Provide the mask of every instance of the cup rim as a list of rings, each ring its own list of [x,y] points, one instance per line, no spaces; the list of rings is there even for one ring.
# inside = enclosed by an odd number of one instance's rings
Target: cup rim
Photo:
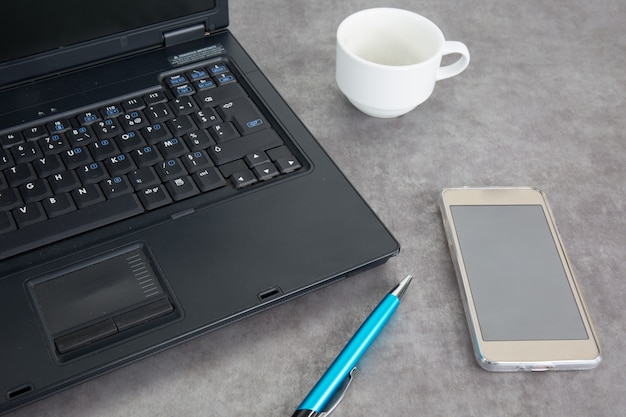
[[[388,70],[399,71],[427,65],[433,60],[437,58],[438,53],[434,54],[427,59],[416,63],[403,65],[394,65],[382,64],[367,60],[356,54],[345,45],[345,40],[343,34],[349,21],[360,15],[382,12],[388,12],[399,13],[415,17],[429,25],[437,34],[440,40],[439,53],[442,49],[445,42],[445,38],[440,28],[433,22],[424,16],[406,9],[387,7],[378,7],[374,8],[364,9],[351,14],[342,20],[337,29],[336,34],[336,40],[339,48],[352,58],[364,64]]]

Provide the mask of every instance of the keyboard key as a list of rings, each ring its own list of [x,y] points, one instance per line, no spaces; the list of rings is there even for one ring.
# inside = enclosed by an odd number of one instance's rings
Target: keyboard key
[[[301,164],[299,162],[295,157],[291,156],[281,157],[275,161],[277,167],[282,174],[286,174],[294,171],[301,168]]]
[[[171,196],[175,201],[179,201],[190,197],[199,194],[200,192],[197,186],[189,176],[182,176],[182,177],[171,180],[166,183],[166,187],[169,192]]]
[[[179,97],[187,96],[191,95],[196,92],[195,91],[195,90],[191,84],[181,84],[183,85],[176,86],[174,90],[173,90],[176,96]]]
[[[19,187],[19,190],[23,200],[26,203],[34,202],[43,200],[43,199],[52,195],[52,191],[46,179],[37,179],[33,181],[26,183]]]
[[[157,146],[159,150],[165,159],[170,159],[178,157],[188,153],[188,150],[186,146],[183,141],[176,138],[171,138],[158,144]]]
[[[134,191],[129,179],[124,175],[120,175],[108,179],[100,183],[101,188],[107,199],[113,198],[130,193]]]
[[[229,162],[242,158],[249,153],[263,151],[283,144],[282,140],[274,130],[267,129],[255,133],[228,141],[221,144],[215,145],[208,148],[208,152],[216,165],[220,165]]]
[[[51,122],[46,125],[48,131],[58,133],[63,132],[70,129],[71,127],[69,120],[65,119],[59,119],[52,122]]]
[[[83,208],[105,201],[105,198],[100,187],[96,184],[88,184],[76,189],[71,192],[73,198],[76,204],[79,208]]]
[[[137,110],[123,115],[120,119],[124,130],[128,132],[136,130],[149,125],[149,122],[145,115],[141,111]]]
[[[88,147],[92,156],[93,156],[94,160],[99,161],[119,154],[119,150],[113,139],[103,139],[102,140],[95,142]]]
[[[98,138],[102,139],[114,137],[118,134],[123,132],[123,130],[119,124],[117,120],[109,118],[98,122],[93,124],[92,127]]]
[[[13,133],[7,133],[0,135],[0,144],[2,148],[6,149],[11,147],[24,141],[24,139],[23,135],[19,132],[15,132]]]
[[[211,107],[206,109],[197,111],[191,114],[192,118],[198,127],[202,129],[206,129],[212,125],[222,122],[222,120],[215,112]]]
[[[70,143],[63,134],[54,134],[42,138],[38,140],[43,153],[46,155],[58,154],[62,152],[70,149]]]
[[[34,126],[32,127],[27,129],[22,132],[23,136],[27,142],[28,141],[36,140],[47,135],[48,132],[46,131],[45,127],[41,126]]]
[[[130,132],[119,135],[115,139],[115,140],[121,151],[127,153],[133,150],[146,146],[146,143],[143,138],[139,132]]]
[[[21,196],[16,189],[11,188],[3,190],[0,190],[0,210],[4,211],[8,211],[23,205],[23,201],[21,200]]]
[[[270,162],[266,162],[261,164],[254,167],[253,170],[254,174],[262,181],[266,181],[275,177],[280,174],[274,165]]]
[[[207,71],[201,68],[199,69],[195,69],[191,71],[187,72],[187,75],[188,79],[192,81],[196,81],[207,78],[209,75]]]
[[[246,187],[253,184],[257,182],[257,179],[253,172],[249,170],[244,170],[246,171],[241,171],[233,174],[230,178],[236,188],[239,189]]]
[[[123,114],[124,113],[122,108],[115,104],[111,104],[111,105],[106,106],[100,110],[100,113],[106,118],[114,118],[119,116]]]
[[[201,191],[204,192],[210,191],[221,187],[227,184],[225,180],[218,169],[213,167],[214,168],[208,168],[197,172],[192,175],[193,178]]]
[[[224,73],[229,72],[229,70],[226,64],[221,63],[217,63],[207,67],[211,74],[215,76]]]
[[[202,108],[213,107],[218,105],[226,101],[233,100],[233,99],[246,96],[246,94],[242,87],[237,83],[232,83],[218,88],[199,91],[194,97],[198,103]]]
[[[33,180],[37,178],[36,174],[32,165],[27,163],[23,164],[16,165],[8,169],[4,172],[6,180],[11,187],[16,187],[25,183]]]
[[[71,170],[67,170],[53,175],[48,178],[51,187],[55,193],[65,193],[80,187],[81,184],[75,171]]]
[[[178,158],[166,160],[155,166],[155,169],[160,178],[164,181],[171,180],[182,176],[187,174],[186,169]]]
[[[172,136],[168,129],[161,123],[156,123],[151,126],[148,126],[140,130],[145,141],[150,144],[154,144],[161,141],[166,139]]]
[[[11,230],[15,230],[17,227],[14,220],[12,215],[10,212],[0,211],[0,234],[11,231]]]
[[[158,103],[153,105],[152,105],[145,110],[147,116],[151,123],[161,122],[173,117],[173,112],[166,103]]]
[[[47,219],[45,212],[41,203],[37,202],[33,202],[17,208],[12,211],[13,215],[17,225],[21,228],[35,224],[43,221]]]
[[[109,173],[101,162],[93,162],[83,166],[76,171],[82,184],[94,184],[104,180],[109,177]]]
[[[185,83],[188,81],[187,80],[184,75],[180,74],[174,74],[176,75],[172,75],[165,78],[166,83],[171,87],[175,87]]]
[[[258,109],[247,96],[224,103],[218,108],[220,113],[224,120],[234,121],[237,128],[243,135],[250,133],[270,127]]]
[[[65,164],[68,169],[74,169],[93,161],[92,157],[87,148],[78,147],[66,151],[61,154],[63,160]]]
[[[199,109],[195,101],[190,97],[180,97],[173,100],[169,103],[175,114],[179,116],[189,114]]]
[[[65,167],[59,155],[53,154],[36,159],[33,163],[34,168],[40,178],[48,177],[54,174],[65,170]]]
[[[166,124],[173,136],[180,137],[192,131],[197,129],[190,116],[186,115],[182,115],[167,121]]]
[[[183,156],[182,160],[188,172],[193,173],[213,166],[213,163],[208,156],[205,151],[196,151]]]
[[[49,218],[57,217],[71,212],[77,210],[77,208],[69,194],[63,193],[45,199],[42,203],[45,210]]]
[[[0,149],[0,171],[11,167],[15,164],[14,163],[10,150],[6,150]]]
[[[135,164],[130,156],[124,154],[120,154],[104,160],[104,163],[107,170],[112,176],[117,176],[125,174],[137,168]]]
[[[134,98],[128,99],[121,103],[123,108],[126,113],[136,110],[140,110],[146,107],[146,106],[142,98],[138,97]]]
[[[133,159],[138,167],[144,167],[153,165],[159,162],[163,159],[156,147],[150,146],[146,146],[143,148],[132,151],[131,155]]]
[[[232,74],[228,72],[224,72],[215,77],[216,83],[217,81],[218,86],[223,86],[227,84],[234,83],[236,82],[236,79],[233,74]]]
[[[169,98],[168,97],[167,93],[163,90],[159,90],[145,95],[143,99],[148,107],[149,106],[159,103],[162,103],[167,102]]]
[[[130,183],[135,190],[139,190],[154,186],[155,185],[160,184],[161,181],[155,170],[151,167],[144,167],[130,172],[128,176]]]
[[[66,135],[70,142],[71,146],[77,147],[78,146],[84,146],[94,142],[97,140],[96,134],[94,132],[89,126],[82,126],[78,128],[70,130],[66,133]]]
[[[60,216],[38,223],[36,227],[14,230],[4,234],[4,238],[0,242],[0,259],[4,259],[19,253],[39,247],[90,230],[139,214],[145,211],[135,194],[128,194],[84,209]]]
[[[222,122],[214,125],[209,128],[211,135],[217,143],[221,143],[241,136],[230,122]]]
[[[26,163],[35,160],[35,159],[44,156],[37,142],[28,142],[26,143],[17,145],[11,149],[12,155],[14,160],[16,164]]]
[[[95,111],[89,111],[81,113],[76,117],[77,120],[80,125],[88,125],[102,120],[102,118],[98,112],[94,110]]]
[[[197,91],[207,90],[208,89],[215,88],[216,84],[209,78],[204,78],[206,79],[201,79],[197,81],[194,83]]]
[[[173,201],[171,197],[162,184],[160,184],[141,190],[138,194],[140,199],[144,206],[148,210],[152,210],[169,204]]]
[[[189,149],[193,151],[205,149],[216,143],[214,141],[205,130],[198,130],[190,132],[189,134],[182,136]]]
[[[253,153],[246,155],[244,159],[248,166],[252,168],[252,167],[263,164],[271,161],[265,152],[253,152]]]

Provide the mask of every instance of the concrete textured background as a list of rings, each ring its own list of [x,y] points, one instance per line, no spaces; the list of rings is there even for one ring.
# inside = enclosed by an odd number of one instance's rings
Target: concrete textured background
[[[416,277],[395,316],[361,362],[358,376],[334,416],[615,416],[626,410],[624,301],[626,297],[624,273],[626,241],[626,3],[621,0],[571,0],[383,1],[231,0],[231,30],[331,156],[403,245],[401,254],[384,265],[10,413],[10,417],[47,416],[289,416],[362,321],[394,283],[410,272]],[[495,374],[481,370],[474,360],[461,303],[436,203],[443,186],[528,185],[546,190],[602,344],[605,361],[591,372]],[[356,10],[388,5],[416,11],[437,23],[449,40],[464,41],[473,56],[469,68],[460,76],[438,83],[431,98],[411,113],[394,120],[371,119],[355,110],[341,94],[334,83],[335,30],[341,20]]]

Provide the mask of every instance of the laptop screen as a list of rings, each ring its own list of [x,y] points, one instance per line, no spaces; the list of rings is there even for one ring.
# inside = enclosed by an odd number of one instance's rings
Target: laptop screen
[[[0,62],[7,61],[118,33],[216,8],[216,0],[109,0],[102,2],[92,2],[81,0],[19,0],[3,2],[3,10],[0,16],[0,39],[4,40],[0,49]]]

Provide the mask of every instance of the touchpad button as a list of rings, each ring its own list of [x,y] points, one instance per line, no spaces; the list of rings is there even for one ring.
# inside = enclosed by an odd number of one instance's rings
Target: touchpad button
[[[59,353],[82,347],[99,339],[110,336],[174,311],[169,294],[162,284],[162,278],[158,273],[151,259],[142,246],[135,246],[72,266],[31,283],[30,289],[44,325],[57,347]],[[91,332],[90,329],[100,328],[103,323],[109,324],[106,332]],[[61,343],[65,348],[58,349]]]

